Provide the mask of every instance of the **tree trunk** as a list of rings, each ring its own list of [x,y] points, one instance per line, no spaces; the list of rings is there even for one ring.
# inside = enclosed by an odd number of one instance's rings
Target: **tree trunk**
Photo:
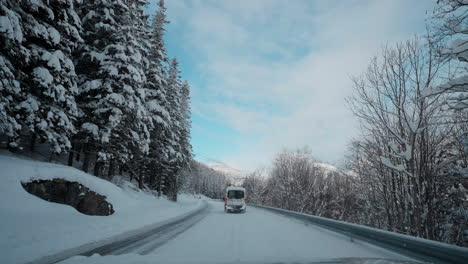
[[[77,142],[75,142],[75,151],[76,149],[75,159],[78,163],[79,162],[81,157],[80,158],[81,154],[80,156],[81,150],[81,144],[80,144]]]
[[[158,197],[162,195],[162,187],[164,179],[164,174],[163,170],[161,166],[157,166],[156,173],[158,173],[158,177],[157,186]]]
[[[140,167],[139,172],[139,180],[138,178],[139,188],[142,189],[143,189],[144,185],[143,184],[144,177],[143,176],[143,171]]]
[[[68,166],[73,166],[73,162],[74,154],[76,147],[76,143],[75,145],[74,141],[72,141],[72,147],[70,151],[69,150],[68,162]]]
[[[134,174],[132,170],[129,168],[128,172],[129,171],[130,178],[130,182],[132,182],[134,178]]]
[[[109,163],[108,173],[107,177],[108,175],[108,179],[112,179],[112,178],[114,175],[115,167],[115,163],[114,159],[111,159]]]
[[[173,202],[177,202],[177,194],[178,190],[177,185],[177,178],[175,174],[173,177],[173,178],[171,185],[171,195],[170,200],[175,201]]]
[[[163,176],[161,175],[160,175],[157,188],[158,193],[158,197],[162,195],[162,180]]]
[[[102,162],[98,161],[96,157],[96,160],[94,166],[94,173],[93,173],[96,177],[100,177],[102,175],[100,175],[102,164]]]
[[[151,173],[150,165],[149,165],[147,170],[146,170],[148,174],[149,180],[148,178],[148,183],[151,189],[157,189],[154,187],[156,187],[154,176],[154,175],[149,173]]]
[[[53,160],[54,155],[58,155],[53,151],[52,151],[49,156],[49,158],[48,162],[52,162]]]
[[[37,137],[37,134],[33,132],[31,135],[30,143],[29,148],[30,151],[34,151],[35,149],[35,145]]]
[[[89,169],[90,155],[90,154],[85,148],[84,151],[84,158],[82,168],[83,171],[87,173]]]

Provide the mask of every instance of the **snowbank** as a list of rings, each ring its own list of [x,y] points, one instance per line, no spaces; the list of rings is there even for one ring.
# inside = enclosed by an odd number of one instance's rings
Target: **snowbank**
[[[33,260],[39,257],[57,253],[63,250],[106,238],[118,234],[181,215],[201,205],[201,199],[197,199],[184,195],[179,196],[179,202],[175,203],[125,186],[121,188],[110,182],[100,179],[76,169],[66,166],[22,159],[0,152],[0,175],[1,179],[0,192],[0,253],[3,263],[20,263]],[[26,192],[19,182],[40,179],[62,178],[69,181],[75,181],[102,195],[107,196],[106,200],[114,206],[115,213],[110,216],[90,216],[79,213],[75,208],[67,205],[47,202]]]

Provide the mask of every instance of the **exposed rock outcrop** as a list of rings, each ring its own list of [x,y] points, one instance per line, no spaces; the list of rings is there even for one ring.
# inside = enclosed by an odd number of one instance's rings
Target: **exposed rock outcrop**
[[[106,201],[106,197],[95,192],[77,182],[72,182],[57,178],[52,180],[37,180],[30,182],[23,182],[22,185],[26,191],[38,197],[48,201],[58,203],[70,205],[83,214],[105,216],[113,214],[114,212],[112,204]]]

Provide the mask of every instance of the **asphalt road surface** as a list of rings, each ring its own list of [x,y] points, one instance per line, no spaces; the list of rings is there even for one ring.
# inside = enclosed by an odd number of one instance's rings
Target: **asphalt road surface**
[[[149,235],[144,238],[119,245],[111,246],[97,253],[104,256],[95,255],[89,258],[77,257],[64,261],[64,263],[126,263],[130,262],[147,263],[264,263],[319,262],[325,260],[348,258],[359,258],[409,260],[405,257],[392,252],[348,237],[298,220],[272,213],[262,209],[248,207],[246,213],[224,213],[222,202],[209,201],[207,208],[200,213],[186,220]]]

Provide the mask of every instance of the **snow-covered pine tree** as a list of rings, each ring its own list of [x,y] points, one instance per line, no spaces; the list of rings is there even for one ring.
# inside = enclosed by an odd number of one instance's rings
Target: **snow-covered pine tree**
[[[100,175],[103,167],[108,161],[122,165],[127,163],[134,155],[133,150],[137,149],[142,152],[147,151],[149,137],[145,121],[147,115],[144,106],[144,93],[143,86],[146,82],[143,67],[144,62],[140,50],[138,30],[142,17],[138,13],[141,9],[142,1],[84,0],[80,10],[80,14],[82,18],[84,44],[80,50],[80,57],[77,62],[77,69],[80,79],[80,92],[79,97],[80,107],[83,112],[83,118],[80,124],[80,134],[81,144],[91,149],[86,149],[84,166],[92,151],[96,154],[95,174]]]
[[[181,128],[182,128],[181,133],[181,149],[183,156],[182,167],[188,167],[193,156],[192,150],[192,146],[190,143],[191,135],[190,137],[191,125],[191,118],[190,95],[190,87],[187,81],[183,81],[181,88],[181,105],[180,109],[182,118],[181,123],[182,123]]]
[[[146,107],[153,121],[153,126],[150,132],[150,150],[145,169],[148,176],[148,183],[151,188],[156,188],[160,194],[164,186],[166,174],[165,168],[168,161],[168,147],[170,143],[170,137],[172,133],[170,125],[171,119],[168,110],[170,106],[167,100],[167,89],[166,64],[168,60],[164,40],[164,25],[169,22],[166,19],[166,8],[163,0],[158,1],[158,9],[154,15],[151,27],[150,46],[148,57],[149,65],[146,72],[147,77],[146,94]]]
[[[16,1],[6,0],[0,2],[0,135],[4,135],[8,137],[8,148],[17,148],[17,140],[21,127],[21,120],[17,117],[18,111],[16,107],[21,101],[22,95],[21,91],[22,86],[18,80],[22,74],[19,72],[17,63],[21,61],[27,51],[22,45],[24,38],[21,22],[21,16],[15,11],[19,9]]]
[[[10,102],[20,102],[14,106],[7,106],[8,134],[14,137],[18,137],[17,124],[21,124],[24,132],[31,135],[31,149],[37,137],[44,141],[48,141],[56,154],[70,149],[70,136],[75,133],[73,122],[77,114],[77,110],[74,97],[77,93],[75,69],[71,59],[71,52],[81,40],[79,33],[80,21],[75,11],[74,0],[59,0],[52,2],[26,0],[21,2],[2,1],[2,17],[1,22],[2,42],[10,44],[2,49],[2,64],[6,65],[2,70],[2,76],[12,81],[12,76],[16,75],[13,85],[8,89],[2,89],[2,98],[4,92],[9,98]],[[15,113],[15,123],[11,118],[12,109]],[[15,69],[13,75],[7,72],[11,69]],[[10,47],[11,51],[5,51]],[[17,96],[16,100],[10,101]]]
[[[177,179],[179,174],[183,169],[187,169],[190,165],[193,157],[192,152],[192,147],[190,143],[191,116],[190,103],[190,87],[187,81],[181,81],[180,79],[177,60],[173,58],[171,65],[169,83],[171,85],[173,94],[169,94],[169,100],[174,100],[172,104],[178,108],[172,115],[173,139],[172,147],[175,151],[171,157],[171,161],[170,165],[172,174],[168,183],[168,196],[173,200],[177,200],[177,185],[178,187]]]
[[[175,58],[171,60],[168,75],[168,80],[167,84],[168,88],[167,93],[167,98],[169,105],[168,111],[171,118],[171,122],[170,127],[172,132],[169,148],[169,160],[168,169],[167,190],[168,196],[174,200],[177,200],[176,177],[178,170],[183,166],[184,157],[182,149],[182,136],[183,126],[182,121],[185,115],[183,114],[181,105],[182,101],[182,86],[180,72],[177,59]]]
[[[148,91],[147,87],[148,81],[147,75],[150,63],[148,57],[150,56],[151,48],[151,28],[149,24],[148,16],[142,8],[148,4],[146,0],[129,0],[129,5],[134,27],[133,31],[135,35],[135,39],[138,40],[135,44],[136,49],[138,50],[142,57],[140,64],[140,67],[145,77],[144,81],[138,89],[139,93],[142,95],[141,108],[142,113],[141,118],[136,127],[138,134],[142,140],[136,141],[136,145],[131,146],[133,155],[133,157],[129,164],[133,166],[132,170],[137,171],[140,188],[143,188],[144,183],[149,178],[145,168],[147,163],[149,151],[149,145],[151,141],[150,136],[150,132],[154,126],[152,116],[146,107],[148,98],[147,97]]]

